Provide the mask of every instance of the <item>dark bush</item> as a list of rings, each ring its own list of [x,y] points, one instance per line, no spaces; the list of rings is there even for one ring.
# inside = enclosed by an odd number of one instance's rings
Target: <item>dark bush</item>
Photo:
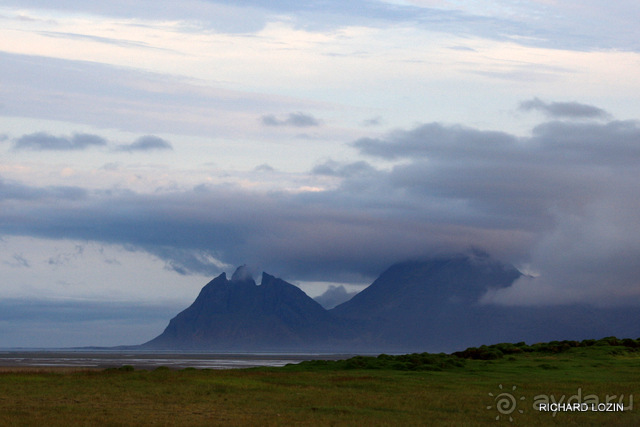
[[[640,343],[639,341],[628,338],[621,340],[621,344],[626,347],[633,348],[638,348],[640,347]]]
[[[306,368],[317,369],[349,370],[358,369],[384,369],[410,371],[436,371],[464,366],[465,361],[455,356],[442,353],[437,354],[423,353],[414,353],[403,355],[392,355],[382,354],[376,357],[366,356],[356,356],[346,360],[328,361],[304,361],[297,365],[292,365],[291,369],[302,369]]]
[[[612,346],[617,346],[622,344],[620,342],[616,337],[613,336],[609,337],[605,337],[601,339],[596,342],[596,345],[603,346],[609,345]]]

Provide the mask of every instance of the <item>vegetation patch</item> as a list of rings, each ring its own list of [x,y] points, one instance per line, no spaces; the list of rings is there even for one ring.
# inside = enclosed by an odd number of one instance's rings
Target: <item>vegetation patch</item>
[[[496,420],[517,425],[640,425],[640,414],[630,398],[640,396],[640,353],[637,339],[622,340],[611,337],[600,340],[562,341],[529,345],[523,343],[482,346],[451,354],[434,354],[382,355],[375,357],[356,357],[340,361],[311,361],[279,368],[257,368],[237,370],[173,370],[169,369],[141,370],[124,367],[99,371],[43,371],[4,371],[0,373],[0,425],[38,425],[57,426],[80,425],[268,425],[497,425]],[[537,401],[583,401],[594,396],[623,403],[626,410],[617,412],[542,412],[534,407]],[[512,396],[517,405],[509,414],[498,411],[498,396]]]

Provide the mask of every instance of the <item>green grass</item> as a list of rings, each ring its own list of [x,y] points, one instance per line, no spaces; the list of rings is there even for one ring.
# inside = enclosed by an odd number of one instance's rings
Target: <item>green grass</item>
[[[281,368],[257,368],[241,370],[133,370],[129,367],[99,371],[5,371],[0,374],[0,426],[137,425],[453,425],[640,425],[640,414],[636,408],[622,412],[540,412],[533,408],[534,401],[553,395],[557,402],[579,394],[584,402],[587,396],[596,396],[601,400],[614,395],[617,402],[622,394],[624,406],[630,406],[630,395],[636,395],[640,406],[640,347],[617,340],[613,342],[564,342],[533,346],[506,344],[470,349],[455,355],[435,355],[423,354],[399,356],[360,357],[338,362],[306,362]],[[496,407],[500,393],[508,393],[517,400],[516,411],[500,413]]]

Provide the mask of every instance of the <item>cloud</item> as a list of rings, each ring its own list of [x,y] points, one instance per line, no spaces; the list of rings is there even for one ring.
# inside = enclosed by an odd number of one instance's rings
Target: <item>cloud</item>
[[[76,133],[69,137],[57,137],[45,132],[36,133],[25,135],[15,140],[13,148],[17,150],[48,151],[76,151],[85,150],[94,147],[106,147],[109,143],[106,139],[97,135]],[[151,135],[146,135],[136,139],[133,143],[114,146],[115,151],[137,152],[144,151],[173,150],[172,145],[167,141],[159,137]]]
[[[494,79],[503,80],[507,82],[531,82],[552,83],[558,81],[563,74],[568,74],[570,70],[557,67],[551,67],[544,65],[534,64],[509,64],[511,65],[508,69],[486,70],[479,69],[477,70],[471,70],[470,73],[476,74]]]
[[[11,261],[3,261],[3,264],[13,267],[17,267],[28,268],[31,266],[28,260],[21,254],[13,254],[12,259]]]
[[[378,116],[379,117],[375,117],[368,119],[364,120],[362,123],[363,126],[370,127],[378,126],[382,124],[383,122],[382,118]]]
[[[87,190],[78,187],[64,186],[58,186],[36,187],[25,185],[11,180],[7,180],[0,177],[0,202],[6,203],[10,201],[32,201],[45,202],[55,200],[71,202],[83,199],[89,194]]]
[[[63,266],[68,264],[82,257],[85,248],[81,245],[76,245],[73,252],[58,253],[55,255],[48,258],[47,263],[53,266]]]
[[[535,98],[530,100],[521,102],[519,106],[519,110],[524,111],[531,111],[533,110],[542,112],[549,117],[556,118],[570,118],[575,119],[582,118],[586,118],[590,119],[595,118],[609,118],[609,114],[603,109],[590,105],[574,102],[556,102],[546,103],[538,98]]]
[[[387,159],[402,159],[409,160],[394,167],[389,174],[391,184],[416,196],[447,204],[455,202],[460,203],[455,215],[497,226],[509,226],[525,230],[538,231],[551,226],[558,212],[579,212],[595,200],[606,196],[617,177],[611,175],[626,170],[640,161],[640,147],[636,142],[640,137],[640,125],[633,121],[614,121],[605,124],[550,122],[537,126],[530,137],[517,137],[504,132],[486,131],[456,125],[450,126],[434,123],[419,126],[409,131],[395,131],[380,139],[359,139],[352,144],[364,154]]]
[[[268,164],[265,163],[257,166],[253,169],[257,172],[274,172],[275,170],[275,168],[274,168]]]
[[[473,48],[466,46],[459,45],[457,46],[450,46],[449,49],[454,50],[466,52],[477,52],[477,50]]]
[[[165,260],[167,267],[183,274],[218,274],[225,266],[248,264],[290,280],[316,280],[358,284],[372,278],[394,262],[410,258],[462,251],[478,246],[498,258],[535,271],[539,277],[487,298],[492,302],[514,304],[532,301],[542,304],[577,301],[627,303],[640,293],[638,262],[640,255],[640,214],[636,206],[640,196],[640,122],[615,120],[607,122],[549,121],[533,128],[530,135],[518,136],[502,131],[486,131],[467,126],[426,123],[410,129],[399,129],[377,138],[357,139],[352,145],[363,155],[394,162],[384,169],[366,161],[342,162],[330,160],[316,166],[309,175],[323,181],[330,177],[334,185],[323,191],[254,191],[235,185],[199,185],[190,190],[143,193],[113,190],[90,191],[75,189],[80,198],[64,200],[51,197],[61,189],[0,181],[0,233],[114,243],[145,251]]]
[[[164,49],[152,46],[148,44],[134,41],[110,38],[84,34],[60,32],[48,31],[40,31],[37,33],[47,37],[58,38],[63,38],[72,40],[89,41],[125,47],[135,48],[158,49]]]
[[[129,152],[146,151],[173,150],[172,145],[167,141],[159,137],[151,135],[148,135],[140,137],[130,144],[120,145],[117,148],[118,151],[125,151]]]
[[[459,125],[447,126],[437,123],[428,123],[408,131],[398,130],[389,133],[386,138],[361,138],[352,143],[361,153],[390,160],[401,158],[412,158],[450,156],[474,157],[479,154],[485,156],[506,155],[514,149],[517,138],[507,133],[494,131],[481,131]]]
[[[263,115],[261,119],[263,125],[268,126],[280,126],[303,127],[315,127],[320,125],[320,121],[310,115],[299,112],[295,113],[290,113],[287,117],[283,119],[279,119],[274,115]]]
[[[321,175],[341,177],[350,177],[366,175],[376,173],[376,169],[368,163],[364,161],[360,161],[349,163],[342,163],[332,160],[328,160],[316,166],[311,171],[312,174]]]
[[[74,134],[69,137],[63,136],[59,137],[43,132],[36,133],[25,135],[14,141],[14,149],[21,150],[48,151],[46,150],[59,151],[82,150],[94,147],[107,146],[107,141],[103,138],[99,136],[90,134]]]

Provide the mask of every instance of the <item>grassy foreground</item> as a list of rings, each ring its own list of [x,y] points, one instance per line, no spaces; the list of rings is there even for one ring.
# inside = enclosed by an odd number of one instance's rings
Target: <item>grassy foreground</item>
[[[402,356],[359,357],[339,362],[306,362],[281,368],[257,368],[241,370],[172,370],[160,368],[153,371],[135,370],[129,367],[99,371],[80,371],[4,370],[0,372],[0,426],[137,425],[469,425],[640,425],[640,414],[632,398],[637,397],[640,406],[640,341],[608,338],[601,340],[553,342],[534,346],[507,344],[471,349],[452,355],[419,354]],[[607,399],[626,407],[623,412],[540,412],[534,405],[543,402],[590,404],[605,403]]]

